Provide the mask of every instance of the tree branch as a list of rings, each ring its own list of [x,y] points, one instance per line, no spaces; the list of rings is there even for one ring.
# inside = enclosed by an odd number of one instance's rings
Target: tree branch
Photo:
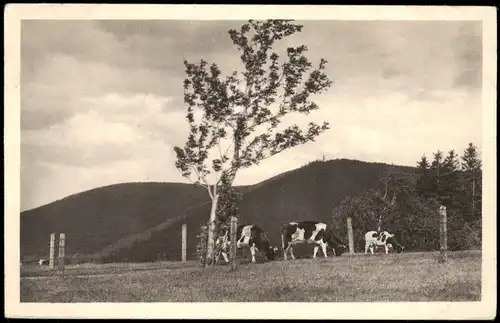
[[[278,119],[279,116],[285,116],[283,115],[287,114],[282,112],[287,110],[283,108],[288,97],[286,94],[283,94],[283,99],[279,106],[278,105],[278,110],[276,114],[269,117],[265,118],[259,122],[256,122],[252,125],[246,128],[245,131],[252,131],[257,127],[265,123],[269,122],[273,119]],[[276,88],[280,88],[279,87],[285,76],[285,73],[283,68],[279,81],[276,84]],[[263,97],[257,97],[260,99]]]
[[[205,175],[202,176],[194,166],[191,166],[196,173],[198,177],[198,179],[203,181],[206,185],[207,186],[204,186],[207,190],[212,200],[214,197],[210,189],[210,185],[207,181]]]
[[[253,105],[255,104],[258,108],[258,103],[267,96],[268,96],[270,91],[275,90],[279,88],[285,76],[284,69],[283,69],[281,73],[281,75],[277,82],[273,84],[269,80],[269,84],[267,84],[266,88],[259,93],[257,97],[253,100],[251,104]],[[252,126],[247,129],[252,129],[259,125],[252,125]],[[257,111],[260,109],[256,108],[255,110]],[[267,107],[270,104],[266,104]]]
[[[225,154],[223,156],[222,151],[220,144],[220,138],[221,140],[220,136],[217,141],[217,145],[219,153],[219,154],[222,164],[224,164]]]

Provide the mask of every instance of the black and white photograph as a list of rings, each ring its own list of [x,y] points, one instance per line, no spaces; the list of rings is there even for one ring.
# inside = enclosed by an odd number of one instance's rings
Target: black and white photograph
[[[5,97],[4,113],[5,189],[5,297],[8,317],[205,318],[408,318],[494,318],[496,310],[496,16],[494,7],[329,6],[49,5],[8,5],[5,16]]]

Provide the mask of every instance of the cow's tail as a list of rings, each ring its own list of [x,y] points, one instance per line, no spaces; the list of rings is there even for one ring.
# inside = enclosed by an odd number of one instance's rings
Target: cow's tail
[[[272,245],[271,241],[265,233],[263,233],[263,235],[267,242],[271,245]]]

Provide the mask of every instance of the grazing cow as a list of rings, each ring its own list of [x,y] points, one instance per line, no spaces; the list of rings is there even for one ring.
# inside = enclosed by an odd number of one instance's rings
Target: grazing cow
[[[38,265],[42,266],[42,265],[46,264],[46,260],[45,259],[41,259],[38,261]]]
[[[273,246],[266,234],[256,224],[244,224],[237,227],[237,249],[245,248],[249,248],[251,253],[252,263],[256,263],[255,255],[257,250],[265,253],[268,260],[274,260],[276,257],[277,248]],[[221,253],[227,263],[229,262],[227,254],[229,252],[230,244],[230,234],[229,230],[226,230],[223,236],[219,237],[216,243],[221,245]]]
[[[372,255],[374,252],[374,247],[385,247],[385,253],[388,254],[389,250],[393,248],[399,253],[403,251],[404,247],[395,240],[394,234],[390,234],[389,232],[385,231],[381,232],[380,234],[376,231],[370,231],[365,234],[365,253],[366,255],[369,249]]]
[[[346,247],[339,238],[335,235],[330,227],[324,223],[316,221],[303,221],[301,222],[291,222],[283,226],[281,232],[282,246],[284,253],[284,259],[287,260],[287,253],[290,252],[291,257],[295,259],[293,252],[293,245],[301,243],[311,243],[315,244],[313,255],[315,259],[320,246],[325,258],[327,258],[327,246],[333,249],[336,256],[339,256],[346,251]]]

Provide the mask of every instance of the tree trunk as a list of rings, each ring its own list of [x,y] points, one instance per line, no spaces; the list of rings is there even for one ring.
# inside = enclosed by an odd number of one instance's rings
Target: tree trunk
[[[214,250],[215,240],[214,234],[215,232],[215,224],[217,205],[219,196],[218,196],[217,192],[213,192],[215,193],[213,196],[210,214],[209,221],[208,229],[207,246],[207,254],[205,263],[209,265],[209,266],[212,265],[213,261]]]

